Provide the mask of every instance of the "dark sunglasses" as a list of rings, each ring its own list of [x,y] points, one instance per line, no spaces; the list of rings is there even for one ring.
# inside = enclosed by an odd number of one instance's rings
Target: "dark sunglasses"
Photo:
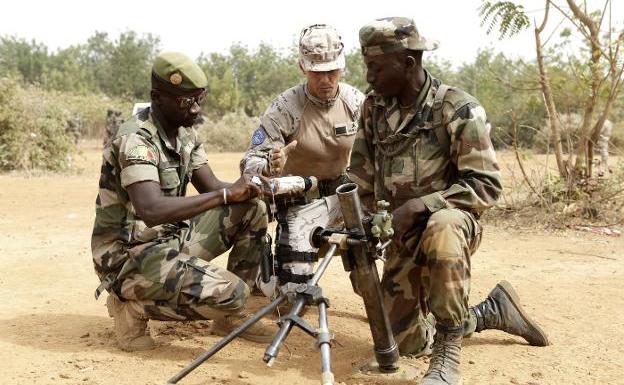
[[[188,109],[196,103],[200,106],[206,96],[206,92],[205,90],[194,96],[182,96],[176,95],[167,91],[164,92],[175,98],[176,101],[181,109]]]

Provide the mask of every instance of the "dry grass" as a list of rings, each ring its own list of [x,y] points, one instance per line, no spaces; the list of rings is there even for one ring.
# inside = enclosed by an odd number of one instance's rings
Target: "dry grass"
[[[597,179],[590,181],[591,187],[589,193],[580,191],[564,195],[565,188],[558,180],[558,173],[554,157],[543,154],[522,153],[520,157],[528,177],[523,176],[513,151],[498,151],[498,158],[503,177],[503,193],[497,207],[487,212],[484,218],[489,222],[502,223],[508,226],[525,228],[530,227],[561,229],[571,225],[588,224],[594,226],[611,226],[620,225],[624,216],[624,159],[620,156],[610,156],[609,167],[612,171],[606,179]],[[527,184],[527,178],[533,187]]]

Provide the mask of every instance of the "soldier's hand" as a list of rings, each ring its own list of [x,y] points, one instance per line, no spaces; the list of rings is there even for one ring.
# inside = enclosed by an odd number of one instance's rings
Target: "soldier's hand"
[[[270,197],[272,194],[272,186],[273,186],[271,177],[270,179],[262,175],[258,175],[256,181],[259,181],[260,183],[259,185],[261,189],[261,195]]]
[[[243,202],[262,194],[262,190],[260,186],[252,181],[252,176],[247,174],[243,174],[240,178],[229,187],[226,190],[227,203],[232,203]]]
[[[298,143],[296,139],[294,141],[285,146],[281,148],[274,148],[270,154],[269,176],[280,176],[283,170],[289,154],[295,149]]]
[[[415,225],[430,214],[428,209],[420,198],[415,198],[409,200],[393,211],[393,223],[392,223],[395,234],[394,236],[395,240],[399,245],[403,245],[404,240],[406,234],[415,227]]]

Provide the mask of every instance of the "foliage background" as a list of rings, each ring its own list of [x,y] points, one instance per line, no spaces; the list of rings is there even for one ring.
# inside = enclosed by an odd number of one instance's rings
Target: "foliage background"
[[[68,167],[67,157],[75,150],[70,136],[64,128],[68,119],[78,115],[83,122],[82,137],[102,138],[107,108],[118,109],[128,118],[133,103],[148,100],[151,62],[160,49],[158,36],[127,31],[116,37],[97,31],[85,43],[54,51],[36,41],[29,41],[13,36],[0,36],[0,75],[2,87],[0,98],[0,166],[3,170],[39,168],[56,170]],[[251,133],[257,125],[257,118],[277,94],[304,80],[297,64],[297,48],[279,50],[267,44],[251,49],[237,42],[225,53],[203,53],[196,59],[209,78],[208,95],[202,109],[207,119],[200,129],[210,151],[241,151],[246,147]],[[520,147],[544,151],[547,147],[544,105],[538,88],[536,64],[532,61],[507,57],[490,49],[481,49],[472,62],[453,63],[434,55],[425,55],[424,66],[435,76],[447,83],[461,87],[478,98],[485,107],[492,125],[492,138],[498,149],[512,145],[512,115],[519,125],[517,141]],[[579,59],[563,49],[569,35],[564,32],[548,53],[548,68],[552,76],[555,95],[563,113],[572,115],[582,109],[584,69]],[[347,67],[342,80],[366,91],[365,66],[358,50],[347,52]],[[624,147],[622,95],[613,110],[612,119],[616,124],[612,140],[615,149]],[[37,140],[28,139],[37,134]]]

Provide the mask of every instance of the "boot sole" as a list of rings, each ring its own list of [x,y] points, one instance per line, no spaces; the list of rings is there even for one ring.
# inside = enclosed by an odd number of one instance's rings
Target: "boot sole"
[[[507,281],[502,280],[497,285],[508,297],[525,322],[529,325],[539,334],[544,338],[544,344],[529,344],[535,346],[546,346],[551,345],[546,334],[525,312],[523,308],[520,304],[520,300],[518,295],[512,285]]]

